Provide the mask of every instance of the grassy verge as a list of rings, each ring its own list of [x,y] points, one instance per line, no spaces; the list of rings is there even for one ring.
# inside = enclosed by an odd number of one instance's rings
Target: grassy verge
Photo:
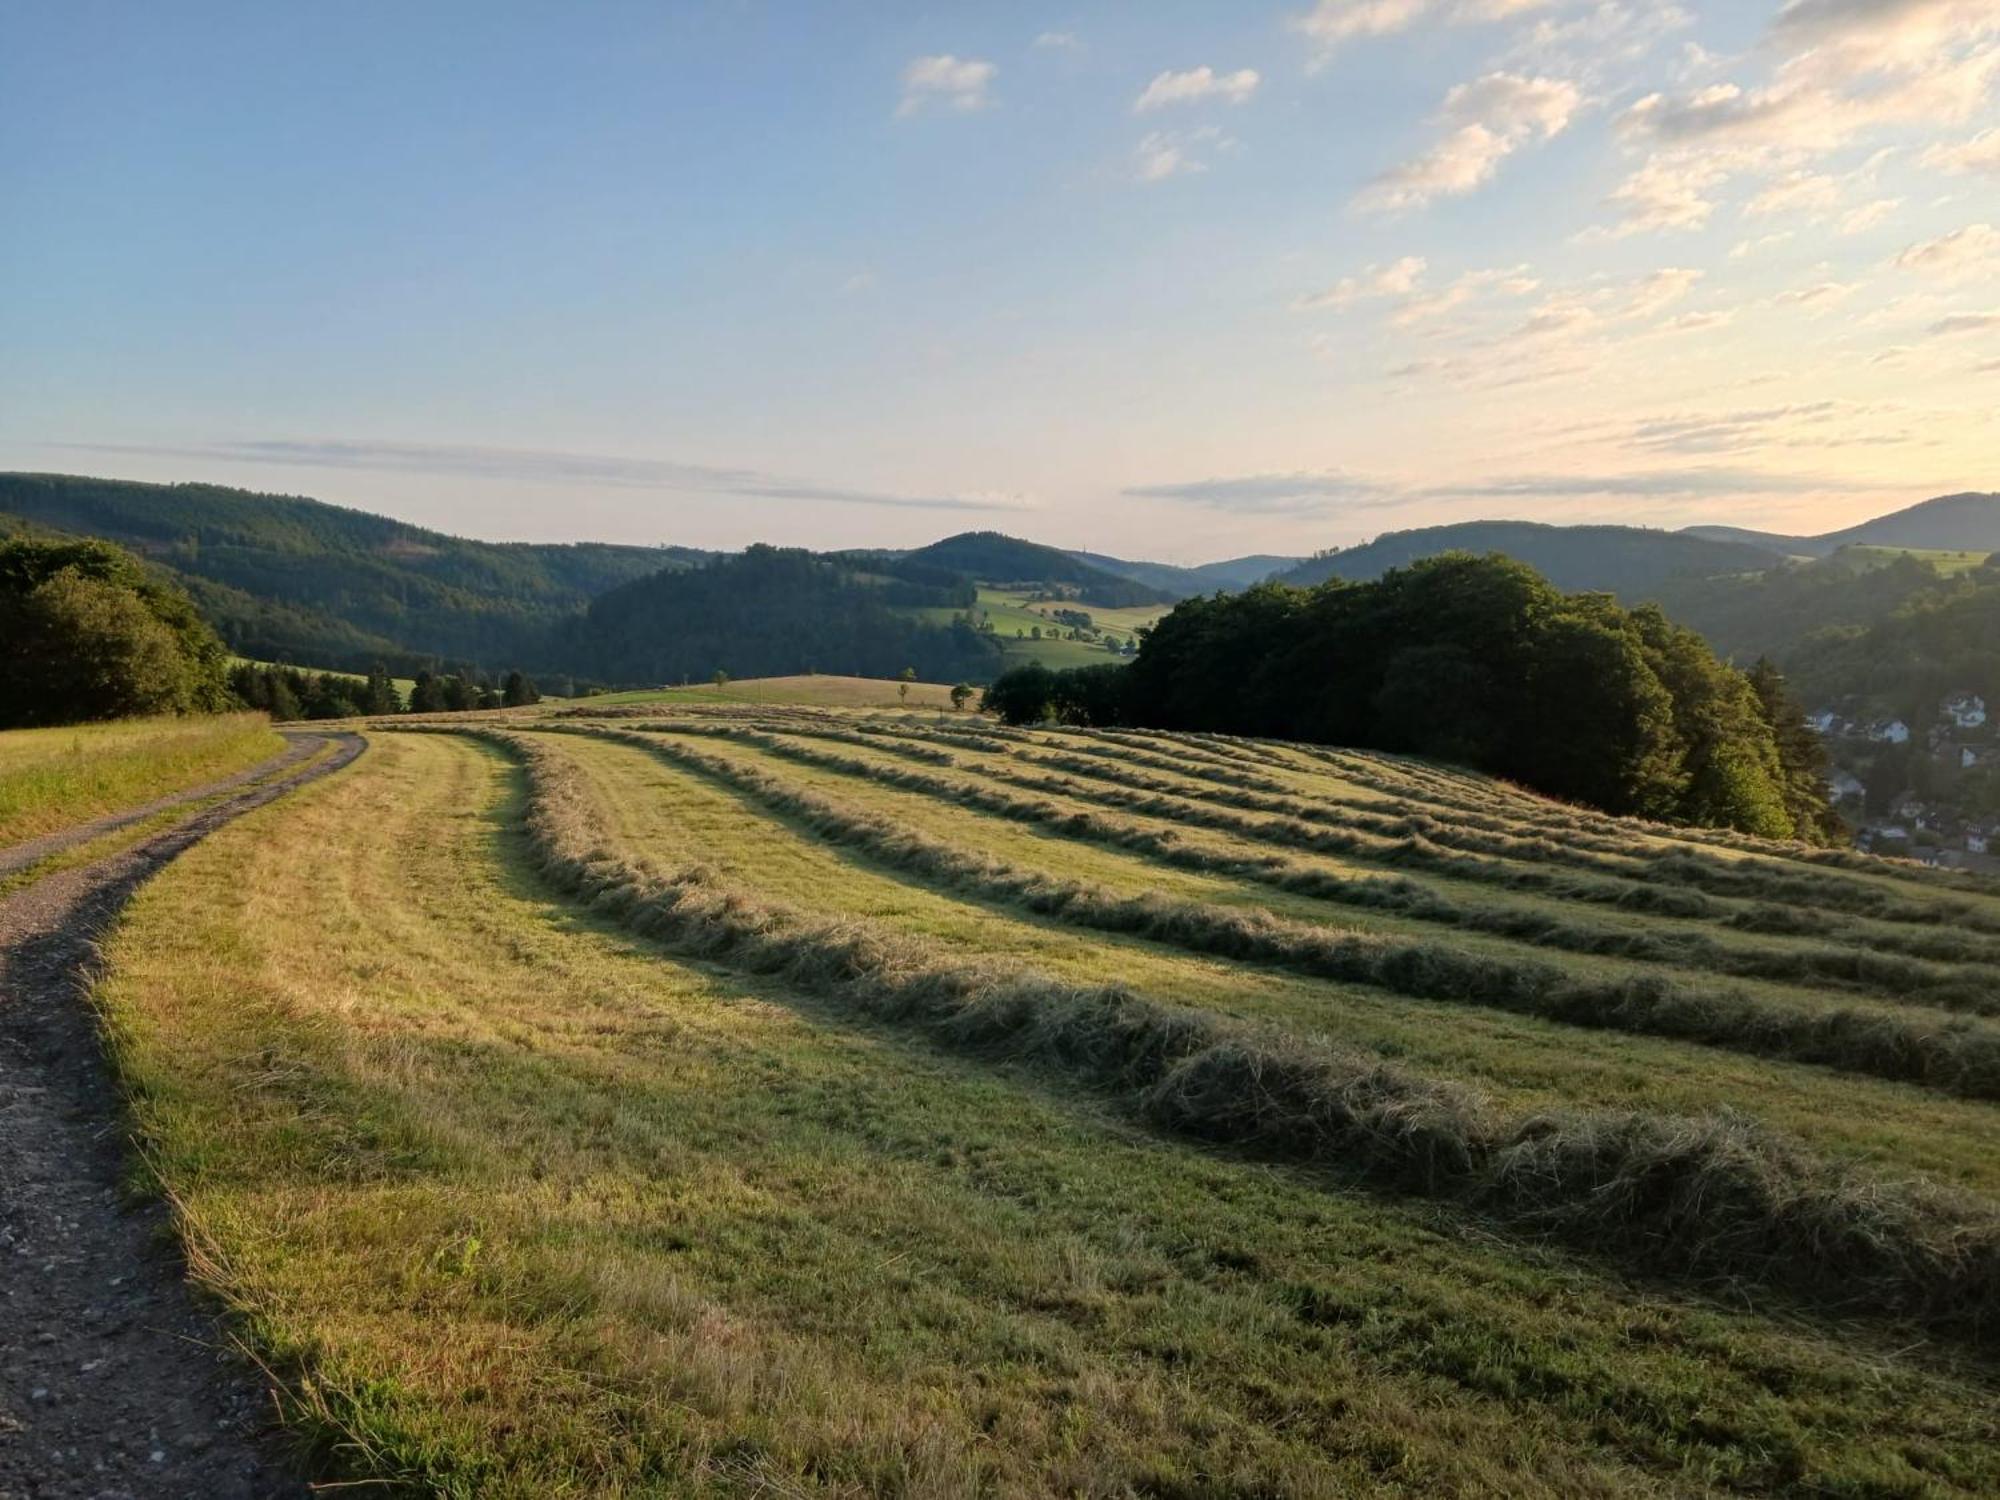
[[[282,751],[284,743],[260,713],[198,718],[163,718],[0,733],[0,848],[37,839],[207,781],[239,772]]]
[[[155,834],[247,790],[263,786],[313,767],[337,753],[337,746],[331,742],[303,759],[278,766],[213,795],[182,801],[149,816],[71,846],[28,865],[0,874],[0,898],[59,871],[94,862],[144,841]]]

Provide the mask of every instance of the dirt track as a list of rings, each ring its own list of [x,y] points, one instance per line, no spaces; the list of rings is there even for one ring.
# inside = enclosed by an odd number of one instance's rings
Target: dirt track
[[[270,1398],[257,1379],[222,1349],[214,1318],[193,1299],[161,1205],[134,1201],[119,1187],[130,1162],[119,1095],[108,1074],[85,992],[98,938],[142,882],[207,832],[355,759],[365,744],[357,735],[300,735],[281,757],[241,774],[63,836],[17,864],[0,852],[0,874],[168,807],[244,788],[143,841],[93,862],[51,874],[0,902],[0,1500],[141,1500],[141,1496],[232,1500],[306,1493],[259,1434],[269,1427]],[[254,787],[246,783],[307,758],[331,738],[334,755]]]

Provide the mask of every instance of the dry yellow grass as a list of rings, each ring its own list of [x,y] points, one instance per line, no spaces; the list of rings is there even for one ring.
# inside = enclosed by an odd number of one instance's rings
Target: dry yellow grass
[[[0,847],[38,838],[243,770],[282,751],[284,743],[262,714],[236,714],[197,718],[153,718],[66,727],[0,732]]]
[[[343,775],[223,831],[144,890],[114,944],[102,999],[143,1133],[211,1278],[257,1346],[297,1383],[291,1413],[332,1469],[444,1494],[1654,1495],[1733,1490],[1972,1495],[2000,1484],[1990,1388],[1903,1353],[1650,1293],[1444,1219],[1137,1134],[1114,1116],[1008,1068],[956,1062],[776,988],[680,961],[549,897],[525,869],[517,778],[494,753],[453,737],[388,735]]]

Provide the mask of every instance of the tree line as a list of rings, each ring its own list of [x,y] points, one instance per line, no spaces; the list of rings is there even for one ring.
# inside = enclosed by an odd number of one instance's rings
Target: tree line
[[[476,672],[417,674],[407,701],[383,664],[360,676],[236,662],[183,590],[133,555],[111,544],[88,539],[30,534],[0,542],[0,728],[46,726],[143,715],[217,712],[241,706],[265,710],[279,721],[517,706],[540,701],[537,684],[518,669],[496,679]]]
[[[1607,594],[1562,594],[1531,568],[1503,557],[1448,553],[1360,584],[1332,581],[1306,590],[1268,583],[1239,594],[1185,600],[1151,630],[1132,664],[1052,671],[1036,666],[1003,673],[986,694],[986,706],[1010,720],[1224,732],[1401,752],[1459,763],[1615,813],[1827,843],[1840,834],[1825,785],[1823,753],[1777,671],[1765,663],[1749,674],[1723,663],[1695,632],[1673,624],[1657,607],[1623,608]]]
[[[419,671],[406,698],[384,666],[378,665],[363,678],[339,673],[313,673],[286,666],[243,663],[231,670],[231,691],[244,706],[268,712],[277,721],[329,719],[409,713],[430,713],[495,709],[539,703],[542,697],[533,680],[517,669],[497,680],[477,674],[436,674]]]

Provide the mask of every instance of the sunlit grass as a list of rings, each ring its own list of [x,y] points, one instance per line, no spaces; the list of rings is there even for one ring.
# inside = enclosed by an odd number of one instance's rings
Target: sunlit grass
[[[41,837],[247,768],[282,751],[284,743],[261,714],[236,714],[197,718],[154,718],[56,728],[0,732],[0,847]]]
[[[2000,1483],[1988,1386],[1889,1351],[1642,1291],[1434,1215],[1140,1135],[1119,1117],[1005,1066],[956,1061],[782,990],[679,961],[558,901],[527,872],[516,774],[495,753],[454,737],[383,735],[354,769],[220,832],[143,891],[113,945],[102,997],[142,1130],[210,1280],[293,1388],[290,1416],[333,1468],[450,1494],[1635,1495],[1727,1489],[1978,1495]],[[625,748],[563,738],[630,836],[666,853],[705,843],[825,897],[892,886],[846,860],[836,888],[806,839]],[[1102,944],[1098,961],[1126,971],[1138,949]]]

